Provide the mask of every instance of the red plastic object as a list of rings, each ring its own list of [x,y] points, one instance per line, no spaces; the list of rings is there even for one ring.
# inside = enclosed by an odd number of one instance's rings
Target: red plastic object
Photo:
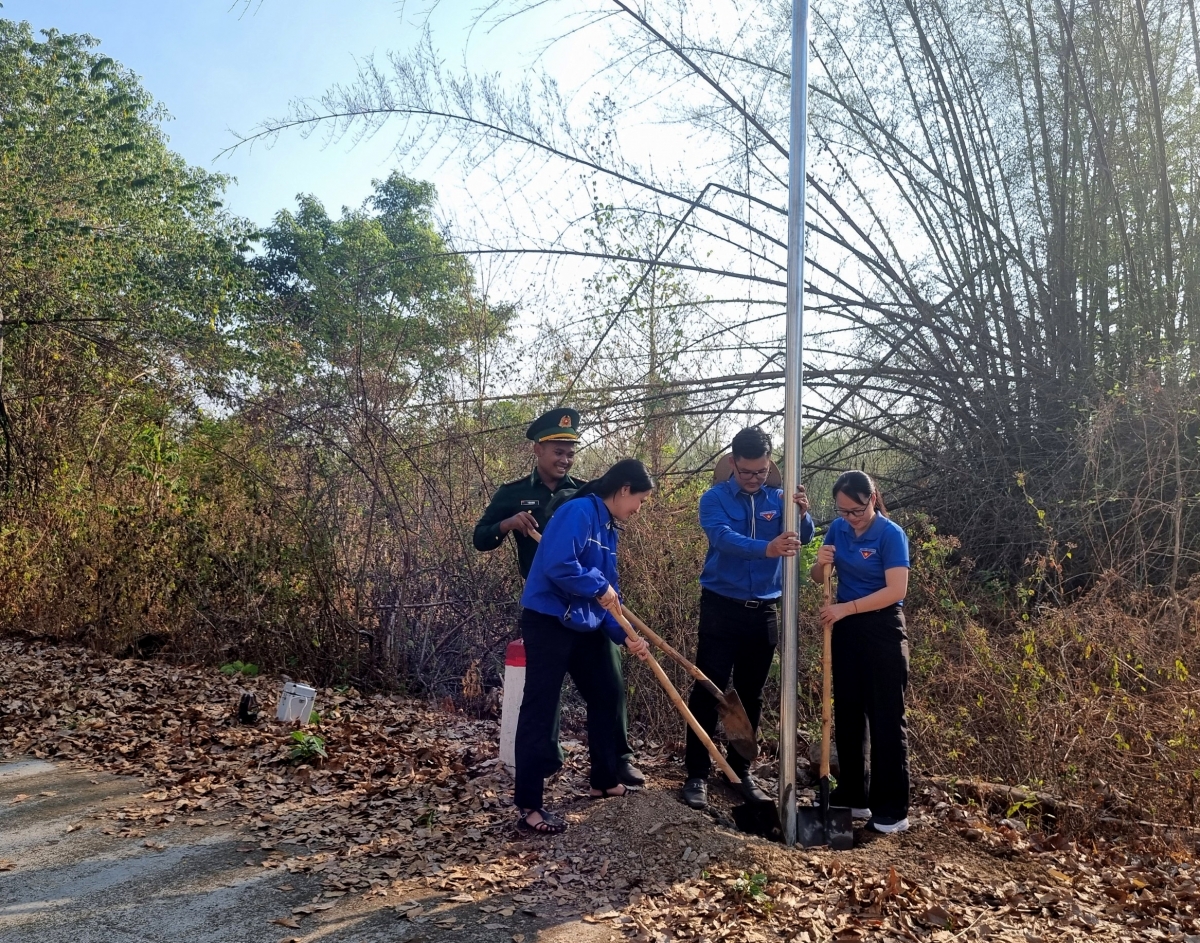
[[[505,662],[506,667],[526,667],[526,661],[525,648],[523,640],[516,640],[509,643],[506,649]]]

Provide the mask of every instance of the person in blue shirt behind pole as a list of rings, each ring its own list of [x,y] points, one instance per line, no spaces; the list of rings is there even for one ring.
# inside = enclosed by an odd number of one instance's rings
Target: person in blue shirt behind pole
[[[868,818],[868,829],[884,833],[908,830],[909,780],[905,703],[909,658],[903,604],[908,585],[909,553],[905,530],[885,516],[886,510],[874,481],[862,471],[847,471],[836,480],[832,490],[837,518],[832,522],[810,573],[813,582],[821,583],[830,564],[837,572],[837,602],[821,608],[822,623],[832,625],[832,672],[836,742],[840,767],[838,784],[830,800],[832,804],[851,807],[855,818]],[[864,744],[869,724],[870,770],[866,768]]]
[[[710,544],[700,578],[701,592],[698,642],[695,661],[698,668],[724,691],[730,678],[756,730],[761,712],[762,694],[778,640],[779,599],[782,594],[782,558],[795,556],[802,543],[811,539],[814,531],[804,487],[798,486],[793,498],[801,513],[800,534],[782,531],[784,492],[765,485],[770,468],[771,439],[757,426],[737,432],[731,443],[733,474],[728,480],[713,485],[700,499],[698,518]],[[686,805],[699,809],[707,807],[707,780],[712,764],[706,748],[689,726],[685,750],[686,780],[681,794]],[[710,736],[715,733],[718,717],[716,700],[697,683],[689,696],[689,708]],[[747,760],[731,749],[726,758],[743,783],[763,799],[769,798],[754,785]]]
[[[563,678],[569,673],[587,706],[591,798],[621,797],[632,790],[619,781],[617,747],[621,679],[612,670],[611,645],[622,645],[643,660],[650,656],[646,640],[628,637],[611,613],[621,605],[617,572],[617,524],[636,514],[653,489],[653,480],[642,462],[628,458],[617,462],[600,478],[585,485],[559,507],[547,523],[524,588],[520,622],[526,650],[526,677],[515,742],[515,803],[520,811],[518,829],[541,834],[558,834],[568,827],[564,818],[543,808],[544,780],[562,767],[563,755],[555,733]]]

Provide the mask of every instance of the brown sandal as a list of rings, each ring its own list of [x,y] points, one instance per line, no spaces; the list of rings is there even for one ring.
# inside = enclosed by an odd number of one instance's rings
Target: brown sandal
[[[588,798],[592,800],[599,800],[611,798],[620,798],[625,797],[633,793],[635,789],[619,782],[618,784],[601,791],[589,791]]]

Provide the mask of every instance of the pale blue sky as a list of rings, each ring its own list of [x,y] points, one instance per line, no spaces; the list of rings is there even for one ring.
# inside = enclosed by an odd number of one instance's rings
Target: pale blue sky
[[[335,82],[354,78],[356,58],[407,47],[419,38],[421,3],[392,0],[252,0],[248,8],[241,0],[4,0],[0,17],[31,22],[35,30],[52,27],[68,33],[88,33],[101,40],[101,50],[138,74],[149,92],[166,105],[174,119],[165,126],[172,147],[192,163],[237,176],[226,201],[231,210],[262,224],[281,208],[293,206],[297,192],[313,192],[334,212],[343,205],[357,205],[369,192],[371,179],[385,176],[396,164],[389,153],[392,140],[387,131],[352,148],[347,141],[325,146],[319,133],[305,142],[297,133],[286,136],[270,148],[260,146],[217,160],[218,153],[234,141],[232,130],[247,132],[264,119],[284,113],[291,97],[318,95]],[[463,55],[475,2],[437,3],[432,24],[436,43],[453,59]],[[476,31],[466,52],[469,66],[486,72],[512,63],[511,37]],[[437,168],[425,168],[425,177],[437,180]]]

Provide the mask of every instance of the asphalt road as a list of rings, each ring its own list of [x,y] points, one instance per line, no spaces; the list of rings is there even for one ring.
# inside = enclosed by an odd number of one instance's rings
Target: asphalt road
[[[71,765],[28,759],[0,764],[0,943],[279,943],[282,939],[333,943],[509,943],[519,935],[528,943],[597,943],[611,939],[610,929],[570,920],[520,918],[500,931],[478,904],[448,903],[429,892],[427,916],[412,923],[382,901],[342,898],[332,909],[304,919],[301,930],[289,929],[270,921],[291,915],[292,909],[321,898],[320,878],[262,868],[263,853],[254,838],[229,826],[151,828],[115,820],[111,814],[147,790],[140,780],[100,773]],[[437,926],[435,921],[451,919],[459,925],[449,929]]]

